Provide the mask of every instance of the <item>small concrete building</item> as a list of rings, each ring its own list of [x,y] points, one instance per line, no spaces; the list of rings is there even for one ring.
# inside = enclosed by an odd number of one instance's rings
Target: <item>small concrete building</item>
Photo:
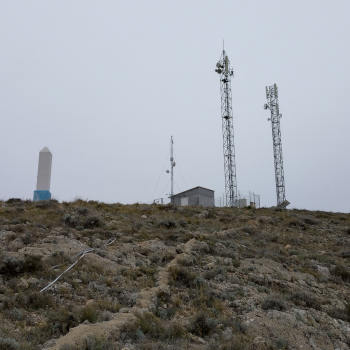
[[[209,189],[198,186],[198,187],[193,188],[183,192],[176,194],[171,197],[171,203],[176,206],[194,206],[211,207],[215,207],[214,195],[214,191]]]

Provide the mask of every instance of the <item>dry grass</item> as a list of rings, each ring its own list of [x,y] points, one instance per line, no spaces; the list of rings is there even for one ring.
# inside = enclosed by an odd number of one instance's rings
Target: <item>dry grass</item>
[[[167,271],[169,291],[161,290],[153,296],[147,312],[139,314],[135,324],[124,329],[120,336],[107,340],[91,338],[83,349],[109,349],[110,344],[120,348],[129,342],[139,349],[192,348],[196,337],[203,338],[205,349],[248,349],[255,335],[250,325],[245,323],[244,316],[256,312],[263,319],[269,311],[276,310],[291,314],[294,308],[317,313],[323,323],[330,322],[325,316],[349,323],[350,314],[348,290],[350,282],[349,261],[346,248],[350,246],[350,215],[299,210],[287,211],[219,208],[208,210],[197,208],[174,208],[170,206],[105,204],[94,201],[76,201],[72,203],[45,202],[33,203],[29,201],[10,200],[0,205],[0,350],[6,346],[10,349],[40,349],[47,340],[69,333],[70,329],[84,322],[97,323],[113,319],[122,309],[135,307],[142,291],[150,291],[158,286],[160,271]],[[89,247],[95,248],[92,260],[84,259],[60,280],[55,287],[43,294],[38,291],[73,262],[77,253]],[[266,342],[262,349],[287,349],[291,343],[277,334],[271,339],[259,329]],[[199,246],[192,250],[185,245],[193,238]],[[112,246],[106,247],[105,243],[111,238],[116,239]],[[322,273],[328,269],[329,275]]]

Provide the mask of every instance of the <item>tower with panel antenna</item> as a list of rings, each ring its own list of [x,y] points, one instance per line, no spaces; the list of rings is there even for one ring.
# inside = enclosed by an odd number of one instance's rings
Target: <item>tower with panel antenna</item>
[[[272,128],[273,150],[274,159],[275,177],[276,187],[277,207],[286,208],[290,203],[286,200],[285,191],[284,168],[283,164],[282,143],[280,125],[280,120],[282,116],[280,113],[279,109],[278,88],[276,84],[270,86],[266,86],[266,96],[267,102],[263,107],[270,110],[271,115],[268,121],[271,121]]]
[[[236,164],[235,157],[234,134],[233,120],[232,99],[231,79],[233,76],[233,70],[230,64],[230,61],[224,49],[223,50],[222,55],[219,61],[217,62],[215,72],[219,74],[220,78],[221,106],[222,129],[223,139],[224,170],[225,180],[225,205],[229,207],[233,207],[237,206],[237,193]]]

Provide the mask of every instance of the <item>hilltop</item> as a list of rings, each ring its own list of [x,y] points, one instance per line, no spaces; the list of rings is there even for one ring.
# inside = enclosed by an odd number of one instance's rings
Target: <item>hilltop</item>
[[[21,201],[13,199],[0,204],[0,350],[44,349],[48,350],[175,349],[262,349],[350,349],[350,215],[341,213],[313,212],[302,210],[250,209],[173,207],[169,206],[105,204],[93,201],[77,201],[70,203]],[[40,291],[77,260],[75,265],[47,290]]]

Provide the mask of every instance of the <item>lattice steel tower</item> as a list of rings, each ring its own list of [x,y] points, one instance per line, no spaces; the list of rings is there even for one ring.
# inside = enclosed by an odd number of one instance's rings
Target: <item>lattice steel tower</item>
[[[267,102],[264,107],[265,109],[269,109],[271,113],[271,117],[267,120],[271,121],[272,129],[273,148],[274,158],[275,176],[276,188],[277,202],[277,206],[285,208],[289,203],[286,199],[285,194],[284,168],[283,165],[282,144],[281,135],[280,124],[280,120],[282,116],[279,111],[278,89],[276,84],[266,87],[266,94]]]
[[[224,49],[222,55],[222,57],[218,62],[215,70],[220,76],[221,102],[222,129],[223,137],[224,170],[225,176],[225,206],[233,207],[237,205],[237,192],[236,165],[235,158],[234,135],[233,121],[232,104],[231,78],[233,75],[233,70],[230,65],[230,61]]]

